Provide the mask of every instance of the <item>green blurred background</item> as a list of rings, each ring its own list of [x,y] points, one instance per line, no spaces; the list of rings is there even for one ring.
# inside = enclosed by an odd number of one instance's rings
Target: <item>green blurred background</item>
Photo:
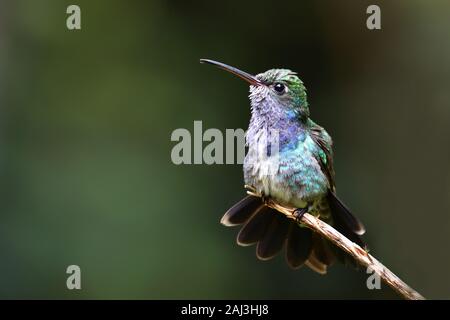
[[[370,291],[366,288],[366,274],[337,265],[324,278],[305,268],[291,272],[281,256],[269,262],[258,262],[253,247],[239,248],[234,241],[237,230],[219,225],[221,214],[244,195],[241,165],[173,165],[169,154],[174,144],[169,137],[175,128],[193,129],[193,120],[203,120],[203,128],[247,128],[249,118],[248,85],[216,69],[198,63],[199,58],[210,58],[229,63],[254,74],[277,66],[296,70],[307,85],[312,118],[326,128],[334,138],[338,193],[366,224],[370,251],[410,285],[429,298],[450,298],[450,214],[450,25],[448,1],[252,1],[92,1],[83,0],[1,1],[0,6],[0,298],[149,298],[337,298],[398,298],[390,288]],[[366,27],[366,8],[370,3],[381,6],[382,31],[369,31]],[[82,14],[82,31],[66,30],[67,5],[79,4]],[[66,289],[66,268],[73,263],[82,269],[82,291]]]

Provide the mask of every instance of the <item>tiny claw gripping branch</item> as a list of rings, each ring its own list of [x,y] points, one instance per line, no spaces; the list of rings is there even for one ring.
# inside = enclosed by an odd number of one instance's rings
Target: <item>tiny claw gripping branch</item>
[[[296,209],[293,211],[293,215],[295,219],[299,224],[301,220],[301,219],[306,212],[307,212],[307,208],[298,208],[300,209]]]

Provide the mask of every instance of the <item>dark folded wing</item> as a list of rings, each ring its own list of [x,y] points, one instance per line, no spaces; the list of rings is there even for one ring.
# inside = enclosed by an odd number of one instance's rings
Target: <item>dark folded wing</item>
[[[335,191],[335,174],[333,164],[333,160],[332,141],[330,137],[323,128],[311,121],[310,131],[311,135],[310,135],[313,140],[319,148],[319,152],[315,155],[317,160],[321,167],[322,171],[327,177],[329,182],[330,190]]]
[[[345,225],[353,232],[357,235],[363,235],[365,232],[365,227],[359,219],[353,215],[343,202],[338,198],[334,192],[329,191],[327,198],[331,210],[336,223]]]
[[[335,227],[347,237],[360,245],[365,245],[359,236],[365,233],[365,228],[359,219],[355,217],[340,199],[335,195],[335,175],[333,165],[332,141],[329,135],[323,128],[311,121],[310,122],[310,134],[315,143],[319,147],[319,151],[315,155],[317,160],[321,167],[322,171],[327,176],[329,183],[329,192],[327,196],[328,201],[333,217]]]

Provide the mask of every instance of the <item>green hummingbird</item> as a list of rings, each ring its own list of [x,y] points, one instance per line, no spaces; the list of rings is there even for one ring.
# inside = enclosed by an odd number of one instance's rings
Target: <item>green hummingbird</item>
[[[333,159],[332,139],[325,129],[317,124],[311,119],[305,86],[296,73],[288,69],[272,69],[255,76],[225,64],[202,58],[200,62],[214,65],[241,78],[250,84],[251,119],[246,134],[246,142],[248,149],[243,166],[245,184],[250,186],[263,197],[248,195],[229,209],[220,220],[226,226],[242,225],[237,237],[237,244],[244,246],[256,244],[256,256],[263,261],[272,258],[285,247],[285,256],[287,263],[291,268],[296,269],[304,265],[321,274],[325,274],[328,268],[336,259],[346,264],[357,265],[353,258],[330,242],[308,228],[299,224],[273,209],[265,205],[265,199],[270,198],[283,205],[299,208],[296,212],[298,220],[306,211],[333,226],[348,238],[362,247],[366,247],[360,236],[365,233],[365,228],[336,195],[335,178]],[[276,135],[277,139],[269,139]]]

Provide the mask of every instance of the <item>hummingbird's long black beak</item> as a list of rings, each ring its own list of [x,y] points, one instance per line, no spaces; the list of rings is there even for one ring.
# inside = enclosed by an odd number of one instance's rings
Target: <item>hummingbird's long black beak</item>
[[[256,86],[263,85],[263,83],[254,76],[250,74],[236,68],[217,61],[206,59],[200,59],[200,63],[205,63],[209,64],[214,65],[237,76],[251,84]]]

